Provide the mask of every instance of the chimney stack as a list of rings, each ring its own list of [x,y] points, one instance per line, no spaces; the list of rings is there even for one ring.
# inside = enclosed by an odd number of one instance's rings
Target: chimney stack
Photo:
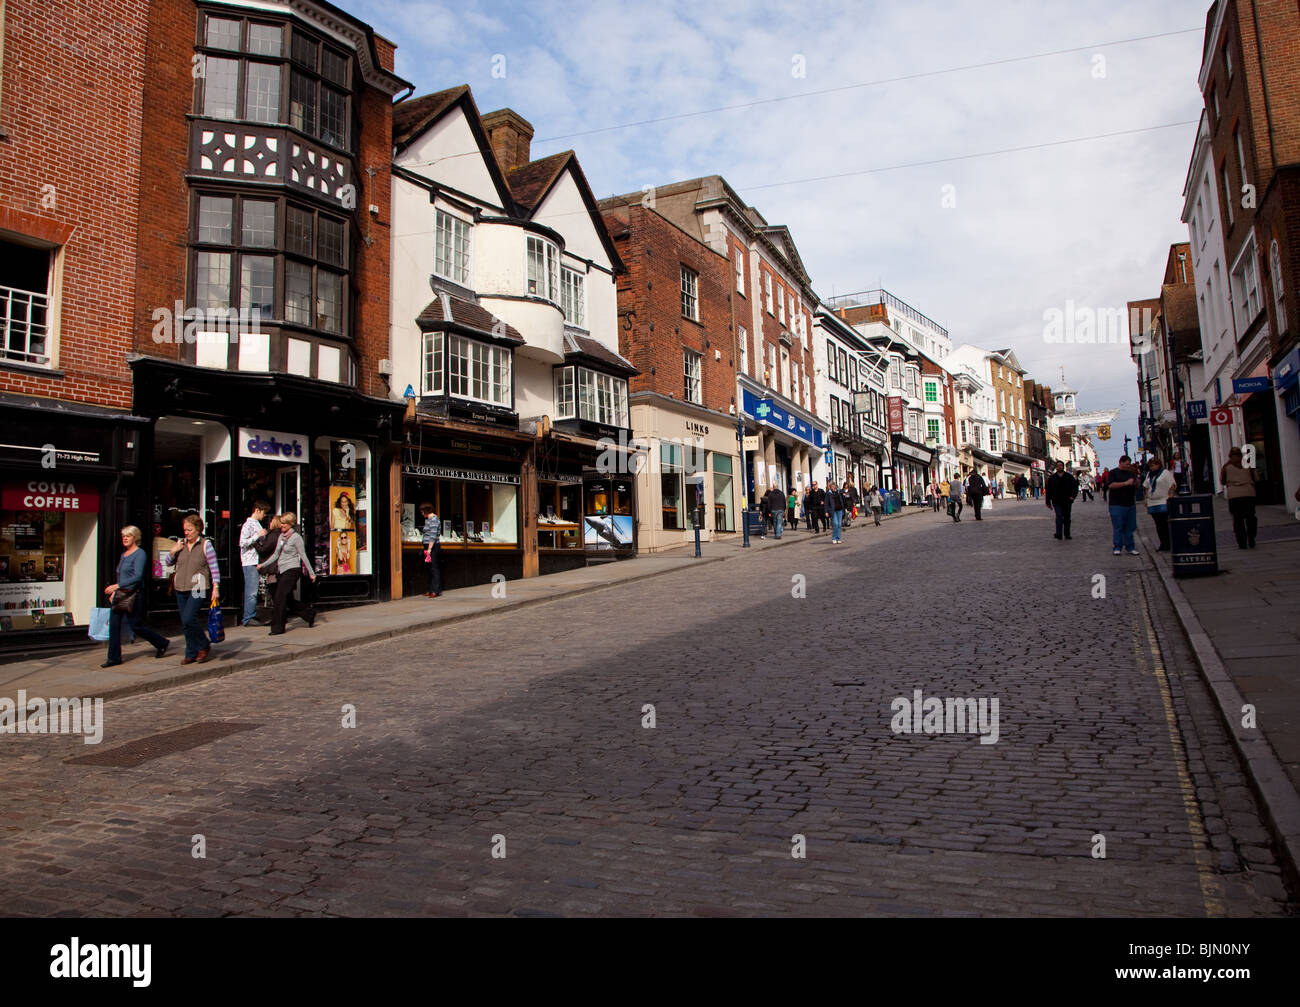
[[[481,120],[493,150],[504,173],[508,173],[514,169],[530,162],[530,143],[535,131],[530,123],[511,109],[504,108],[482,115]]]

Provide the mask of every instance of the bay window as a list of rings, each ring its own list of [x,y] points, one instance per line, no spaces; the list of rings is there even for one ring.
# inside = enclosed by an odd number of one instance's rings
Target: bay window
[[[198,108],[204,116],[289,126],[337,148],[348,149],[351,134],[352,56],[291,23],[272,24],[240,17],[206,15],[199,41],[201,94]]]
[[[464,286],[470,285],[469,269],[470,253],[470,223],[444,211],[437,211],[435,226],[435,244],[434,271],[436,275]]]
[[[574,365],[556,368],[554,373],[556,412],[556,419],[577,419],[620,427],[629,427],[628,402],[628,387],[626,379]]]
[[[561,299],[558,278],[559,251],[557,246],[550,242],[537,237],[529,236],[527,240],[527,277],[529,294],[559,304]]]
[[[512,361],[509,349],[469,339],[462,336],[437,331],[424,334],[421,385],[423,395],[447,394],[460,398],[508,408],[513,405],[512,386]]]

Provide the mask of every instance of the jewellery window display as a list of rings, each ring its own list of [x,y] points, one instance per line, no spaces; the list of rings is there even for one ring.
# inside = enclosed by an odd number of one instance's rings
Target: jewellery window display
[[[420,544],[423,522],[418,513],[420,503],[431,503],[440,522],[440,544],[442,549],[518,549],[518,476],[502,476],[512,482],[487,482],[474,479],[413,477],[408,473],[404,483],[402,534],[404,544]]]
[[[539,481],[538,549],[581,549],[583,545],[582,483],[553,483]]]
[[[587,482],[584,521],[584,544],[589,549],[602,550],[631,548],[634,544],[631,485],[620,480],[606,481]]]

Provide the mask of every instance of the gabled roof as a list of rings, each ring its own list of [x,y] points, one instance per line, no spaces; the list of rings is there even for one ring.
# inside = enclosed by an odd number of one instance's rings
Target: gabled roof
[[[444,292],[440,292],[417,317],[416,322],[421,331],[430,331],[450,327],[462,330],[469,330],[498,342],[522,345],[526,342],[519,331],[501,320],[476,303]]]
[[[457,106],[462,109],[503,207],[511,207],[511,193],[481,122],[481,118],[468,84],[396,103],[393,107],[393,150],[398,153],[407,148]]]
[[[998,355],[1005,359],[1013,369],[1022,374],[1026,373],[1019,363],[1012,349],[1008,348],[995,351]]]
[[[586,358],[606,368],[631,376],[641,373],[632,363],[594,338],[566,332],[564,338],[565,342],[566,358]]]
[[[569,150],[532,161],[509,172],[506,177],[515,201],[526,216],[531,218],[566,170],[571,172],[592,224],[610,261],[611,267],[616,273],[626,272],[626,267],[618,253],[602,217],[601,212],[573,150]]]
[[[785,225],[768,225],[760,228],[762,232],[782,254],[786,260],[796,271],[805,284],[812,282],[798,252],[789,228]]]

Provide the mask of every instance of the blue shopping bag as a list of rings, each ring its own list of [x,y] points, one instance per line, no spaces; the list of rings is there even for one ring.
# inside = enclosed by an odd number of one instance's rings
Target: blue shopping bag
[[[222,618],[222,612],[215,599],[210,608],[207,627],[209,636],[212,643],[219,643],[224,641],[225,635]]]
[[[88,633],[89,638],[103,643],[109,640],[110,630],[109,626],[110,620],[110,608],[92,608],[90,618]]]

